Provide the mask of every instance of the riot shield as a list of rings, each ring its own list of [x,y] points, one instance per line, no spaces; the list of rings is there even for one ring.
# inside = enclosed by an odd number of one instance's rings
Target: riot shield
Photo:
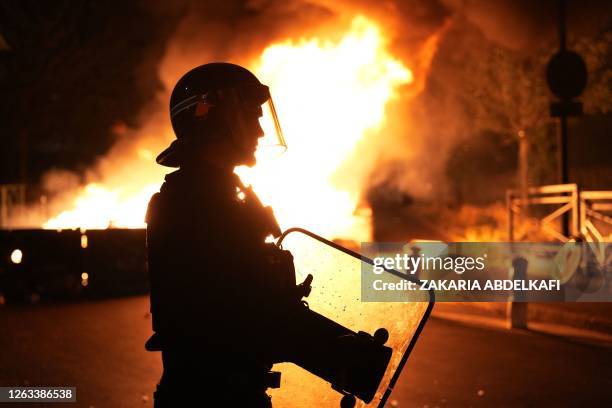
[[[380,382],[369,402],[357,398],[355,407],[382,407],[388,399],[401,371],[425,324],[434,304],[433,292],[424,291],[422,301],[400,302],[362,302],[361,278],[363,264],[372,265],[372,261],[353,250],[334,243],[303,229],[293,228],[285,232],[278,242],[279,246],[293,253],[297,282],[302,282],[310,273],[313,277],[312,290],[306,301],[310,310],[355,333],[364,332],[374,335],[380,328],[388,331],[388,339],[384,343],[385,349],[390,348],[390,355],[376,381]],[[309,371],[293,363],[276,364],[273,369],[282,373],[280,389],[269,390],[274,408],[327,407],[340,407],[342,399],[347,393],[314,374],[315,370],[308,367]],[[385,270],[400,279],[416,280],[394,270]],[[310,336],[311,325],[304,325],[304,336]],[[360,355],[356,352],[355,359],[360,360]],[[321,358],[335,358],[330,354]]]

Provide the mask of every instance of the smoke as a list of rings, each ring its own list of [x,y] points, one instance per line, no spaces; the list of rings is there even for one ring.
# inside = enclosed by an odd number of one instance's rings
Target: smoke
[[[535,127],[549,121],[548,104],[551,98],[546,86],[543,72],[548,58],[558,48],[558,1],[505,1],[443,0],[439,2],[406,1],[394,3],[390,6],[398,23],[392,25],[398,30],[394,43],[399,56],[413,66],[422,68],[416,71],[424,83],[417,95],[405,97],[401,105],[392,107],[392,117],[405,119],[389,123],[382,147],[378,149],[376,169],[370,175],[370,189],[397,190],[416,198],[440,201],[450,199],[447,162],[460,145],[479,143],[480,135],[492,132],[503,137],[510,144],[518,131]],[[610,5],[602,1],[568,2],[567,17],[568,43],[570,47],[581,39],[590,39],[611,28]],[[500,200],[508,184],[487,185],[487,189],[498,189]],[[587,90],[584,96],[587,107],[594,93]],[[498,152],[492,151],[490,156],[480,160],[492,160]],[[591,85],[591,89],[606,88],[605,84]]]

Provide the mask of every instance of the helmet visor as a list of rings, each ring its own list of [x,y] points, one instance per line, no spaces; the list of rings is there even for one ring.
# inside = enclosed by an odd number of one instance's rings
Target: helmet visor
[[[287,147],[282,131],[276,110],[271,96],[261,105],[262,115],[258,120],[263,131],[263,136],[258,139],[257,154],[262,156],[279,155],[286,151]]]
[[[258,135],[256,156],[261,157],[275,156],[284,152],[287,148],[275,107],[267,86],[259,84],[255,87],[244,87],[225,90],[221,95],[228,108],[228,115],[227,122],[230,127],[235,143],[249,148],[253,135]]]

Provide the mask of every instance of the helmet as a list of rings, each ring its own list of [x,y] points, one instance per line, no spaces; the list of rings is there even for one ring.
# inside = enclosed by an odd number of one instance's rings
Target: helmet
[[[249,139],[260,136],[260,132],[253,132],[253,120],[258,117],[264,132],[263,142],[260,138],[259,145],[273,145],[286,147],[282,133],[268,87],[264,85],[248,70],[238,65],[227,63],[209,63],[195,68],[188,72],[177,82],[170,99],[170,116],[173,129],[177,139],[156,158],[157,163],[170,167],[180,167],[182,160],[183,152],[187,151],[186,147],[218,140],[226,140],[239,148]]]

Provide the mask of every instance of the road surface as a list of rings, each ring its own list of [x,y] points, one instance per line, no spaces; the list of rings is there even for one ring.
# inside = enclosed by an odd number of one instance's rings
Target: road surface
[[[561,338],[532,333],[470,326],[433,318],[428,323],[387,406],[402,407],[513,407],[612,406],[612,348],[578,343]],[[0,308],[0,385],[77,385],[78,407],[152,407],[152,391],[161,371],[158,353],[145,353],[143,344],[149,333],[148,299],[144,296],[91,302]]]

